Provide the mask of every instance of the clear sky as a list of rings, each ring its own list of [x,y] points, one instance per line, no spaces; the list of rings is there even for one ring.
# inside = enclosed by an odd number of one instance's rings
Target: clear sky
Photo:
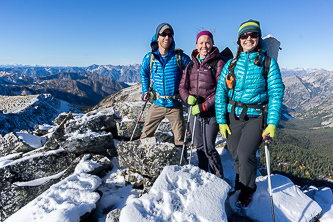
[[[213,30],[215,44],[221,50],[227,46],[235,53],[236,49],[237,33],[240,23],[251,18],[260,21],[263,35],[271,34],[280,40],[282,51],[280,51],[278,60],[280,67],[289,68],[322,68],[333,71],[333,46],[332,42],[333,34],[333,0],[320,0],[314,1],[302,0],[228,0],[203,1],[191,0],[142,1],[118,0],[0,0],[0,65],[13,64],[68,66],[88,66],[93,64],[104,65],[121,65],[141,63],[144,55],[150,50],[150,41],[158,24],[162,22],[168,22],[174,27],[176,47],[181,48],[190,55],[195,46],[196,34],[203,29]]]

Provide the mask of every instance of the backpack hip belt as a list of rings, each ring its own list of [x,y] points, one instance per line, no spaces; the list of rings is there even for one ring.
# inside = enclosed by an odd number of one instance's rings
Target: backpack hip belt
[[[172,96],[162,96],[157,92],[154,90],[152,90],[151,93],[151,99],[153,100],[157,100],[161,98],[166,99],[172,99],[177,101],[182,102],[182,100],[180,96],[179,92],[176,93]]]
[[[248,108],[253,108],[257,110],[259,109],[261,113],[262,119],[262,126],[263,130],[266,126],[266,124],[268,109],[268,103],[260,104],[261,105],[249,104],[245,104],[240,102],[232,101],[234,100],[229,100],[229,104],[231,104],[232,105],[231,112],[233,114],[235,114],[235,107],[239,107],[243,108],[241,113],[239,117],[240,120],[244,122],[245,118]],[[234,116],[236,115],[232,115]]]

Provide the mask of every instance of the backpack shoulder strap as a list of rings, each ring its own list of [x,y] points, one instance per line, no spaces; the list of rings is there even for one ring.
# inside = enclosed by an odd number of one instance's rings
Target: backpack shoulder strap
[[[187,90],[188,86],[188,80],[189,76],[194,64],[192,60],[191,60],[187,67],[187,70],[185,74],[185,79],[184,86]]]
[[[264,62],[264,76],[268,77],[267,76],[268,74],[271,61],[271,57],[270,57],[267,55],[265,55]]]
[[[214,59],[211,61],[210,61],[209,65],[209,69],[211,69],[211,71],[214,77],[216,77],[217,67],[217,65],[218,61],[222,59],[223,58],[219,57]]]
[[[182,62],[182,54],[183,50],[176,48],[175,47],[176,55],[177,64],[179,68],[179,69],[181,72],[182,73],[183,73]],[[150,74],[152,71],[152,66],[154,62],[154,56],[153,52],[151,52],[150,57]]]
[[[153,52],[151,52],[150,57],[150,73],[152,73],[152,66],[154,61],[154,57]]]
[[[269,56],[265,54],[265,57],[263,63],[264,67],[263,68],[263,75],[265,79],[265,85],[266,91],[268,90],[267,83],[268,75],[271,61],[271,57],[269,57]]]
[[[176,54],[177,66],[178,64],[179,69],[181,72],[182,73],[183,73],[182,60],[182,56],[183,50],[178,48],[175,48]]]

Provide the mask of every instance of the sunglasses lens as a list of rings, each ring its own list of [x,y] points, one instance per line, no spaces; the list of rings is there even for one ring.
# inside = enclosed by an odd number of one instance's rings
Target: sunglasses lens
[[[173,37],[172,33],[166,33],[162,32],[164,33],[159,34],[160,36],[165,37],[167,36],[171,38],[172,37]]]
[[[251,38],[255,38],[259,37],[259,34],[255,33],[251,33],[253,34],[250,34]]]
[[[241,35],[240,38],[241,39],[243,40],[248,38],[249,35],[251,39],[254,39],[259,37],[259,34],[257,33],[251,33],[249,34],[245,33]]]

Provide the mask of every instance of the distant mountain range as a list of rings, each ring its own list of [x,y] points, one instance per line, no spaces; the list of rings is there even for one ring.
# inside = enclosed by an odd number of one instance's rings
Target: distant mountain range
[[[304,119],[304,121],[311,121],[318,127],[333,127],[333,111],[332,113],[333,105],[333,72],[324,70],[318,70],[304,76],[296,76],[284,77],[283,80],[285,87],[284,104],[288,109],[291,115],[298,118]]]
[[[139,74],[141,65],[137,64],[132,65],[120,65],[116,66],[110,65],[93,65],[86,67],[57,67],[49,66],[51,67],[45,66],[0,66],[0,75],[1,77],[1,72],[22,74],[29,77],[42,77],[56,74],[61,73],[93,73],[102,75],[108,77],[110,77],[115,80],[121,82],[127,82],[131,83],[140,81],[140,76]]]
[[[111,65],[94,65],[96,64],[86,67],[65,67],[43,66],[24,66],[20,65],[16,66],[14,65],[8,66],[0,65],[0,77],[3,73],[7,73],[14,74],[12,73],[22,74],[29,77],[42,77],[60,73],[92,73],[99,74],[104,76],[109,77],[117,81],[129,83],[135,83],[140,82],[140,71],[141,65],[137,64],[131,65],[119,65],[115,66]],[[281,73],[283,77],[294,76],[303,76],[316,71],[323,70],[321,69],[311,69],[299,68],[293,69],[281,68]]]
[[[325,71],[322,69],[315,69],[301,68],[289,69],[285,68],[281,68],[280,70],[283,77],[296,76],[304,76],[317,71]]]
[[[129,87],[128,85],[122,82],[116,82],[113,78],[93,73],[61,73],[38,77],[31,77],[24,74],[5,74],[0,75],[0,95],[6,95],[10,96],[19,95],[33,95],[45,93],[50,93],[56,98],[66,101],[71,104],[82,106],[91,106],[95,105],[105,97],[123,88]]]

